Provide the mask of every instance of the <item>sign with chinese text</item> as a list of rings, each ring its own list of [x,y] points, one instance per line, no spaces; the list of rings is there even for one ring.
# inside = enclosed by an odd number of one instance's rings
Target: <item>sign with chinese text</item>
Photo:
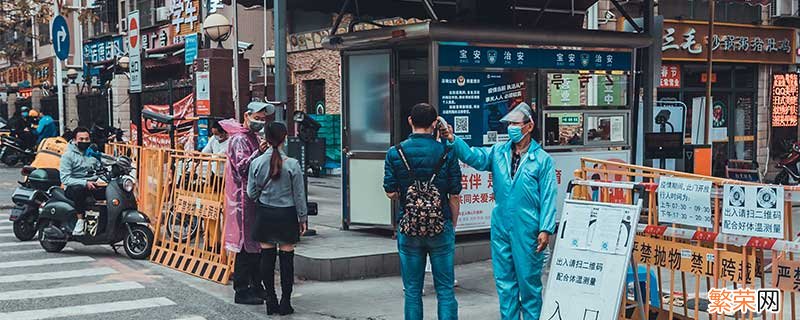
[[[490,145],[507,140],[506,126],[499,121],[506,113],[525,99],[527,90],[526,73],[516,72],[451,72],[441,71],[439,75],[440,113],[454,129],[454,133],[472,146],[479,146]]]
[[[201,24],[199,19],[200,9],[200,4],[199,0],[168,0],[169,6],[171,13],[171,24],[175,37],[175,43],[182,43],[184,36],[200,32],[200,28]]]
[[[165,25],[161,26],[148,28],[147,30],[141,30],[141,46],[143,50],[147,50],[160,48],[168,46],[173,44],[173,32],[174,28],[170,25]]]
[[[659,87],[660,88],[677,89],[681,88],[681,70],[680,65],[674,64],[665,64],[661,66],[660,80]]]
[[[168,125],[154,121],[142,118],[143,125],[142,130],[143,135],[142,140],[143,146],[151,148],[171,148],[171,144]],[[175,122],[176,130],[174,135],[175,139],[175,149],[183,150],[185,145],[189,143],[194,146],[194,128],[192,120],[178,120]],[[190,94],[183,98],[173,103],[173,115],[177,118],[183,119],[190,118],[195,116],[194,103],[194,95]],[[170,113],[170,105],[144,105],[143,109],[166,115]]]
[[[719,62],[782,64],[794,64],[795,36],[795,31],[791,28],[772,27],[723,23],[715,23],[711,44],[713,51],[713,60]],[[674,20],[665,20],[662,39],[662,59],[667,60],[692,61],[705,61],[708,48],[708,42],[704,40],[708,35],[707,22],[685,22]]]
[[[127,17],[128,29],[128,35],[127,35],[129,47],[129,78],[130,76],[129,88],[130,92],[137,93],[142,91],[142,72],[141,47],[142,47],[140,34],[139,21],[139,11],[137,10],[129,13]]]
[[[663,177],[659,179],[658,193],[658,212],[659,222],[666,223],[673,223],[698,227],[713,228],[712,218],[711,199],[712,182],[708,181],[695,180],[671,177]]]
[[[114,36],[106,38],[93,40],[83,44],[83,57],[84,69],[88,76],[95,76],[100,73],[100,69],[91,67],[89,64],[113,60],[124,56],[127,52],[127,46],[125,43],[123,36]]]
[[[439,66],[466,67],[513,68],[544,68],[590,70],[629,70],[631,66],[631,52],[591,51],[522,48],[510,47],[493,47],[471,46],[444,44],[440,43],[438,59]]]
[[[784,257],[779,257],[773,262],[772,271],[773,276],[772,279],[772,287],[788,292],[800,292],[800,261],[795,261],[789,260]]]
[[[547,92],[547,106],[625,106],[627,103],[627,75],[593,74],[561,73],[548,73],[547,78],[548,83]]]
[[[714,277],[716,262],[721,261],[719,278],[725,280],[742,284],[746,280],[748,284],[752,284],[755,278],[763,275],[758,271],[762,266],[762,260],[756,255],[751,254],[747,256],[746,270],[743,261],[743,254],[729,251],[720,251],[718,256],[713,249],[685,243],[681,243],[647,237],[636,237],[633,251],[633,255],[636,262],[657,267],[694,274],[700,276]]]
[[[30,72],[26,66],[12,66],[7,68],[0,71],[0,84],[4,84],[9,85],[16,84],[18,85],[27,81],[30,85]]]
[[[563,205],[564,216],[561,222],[552,257],[552,264],[542,307],[541,319],[582,319],[603,320],[616,319],[619,311],[619,298],[622,294],[628,264],[633,246],[635,231],[638,223],[640,206],[568,200]]]
[[[458,219],[457,232],[465,231],[484,230],[489,228],[491,224],[491,215],[495,205],[495,195],[493,189],[492,172],[479,171],[463,163],[460,163],[462,172],[462,191],[460,194],[460,213]]]
[[[185,64],[188,65],[192,65],[197,57],[198,51],[198,34],[190,34],[185,36],[184,52]]]
[[[196,85],[196,105],[198,115],[211,115],[210,106],[210,73],[207,71],[203,71],[195,73]]]
[[[53,68],[54,63],[52,59],[46,59],[40,61],[34,65],[32,71],[33,77],[32,86],[37,87],[41,85],[46,82],[52,84],[54,77],[54,73],[55,69]]]
[[[784,235],[784,189],[780,186],[753,186],[730,184],[724,185],[722,218],[722,233],[783,239]]]
[[[777,74],[773,74],[772,81],[772,127],[796,127],[798,124],[798,95],[800,95],[798,88],[798,73],[781,73]]]

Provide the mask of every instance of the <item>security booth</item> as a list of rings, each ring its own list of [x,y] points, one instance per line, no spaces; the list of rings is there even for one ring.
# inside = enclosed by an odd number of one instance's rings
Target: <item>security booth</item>
[[[410,25],[391,27],[327,36],[323,41],[326,48],[340,50],[342,54],[343,198],[343,227],[363,225],[392,227],[396,205],[385,196],[382,186],[386,151],[412,133],[407,121],[411,106],[419,102],[430,102],[454,129],[455,134],[472,146],[489,146],[508,140],[506,128],[500,119],[522,101],[533,107],[536,121],[535,139],[554,157],[559,188],[559,204],[565,199],[567,185],[583,156],[631,163],[637,116],[633,107],[635,50],[650,45],[651,39],[647,35],[578,29],[532,30],[462,26],[437,22],[425,22]],[[462,164],[462,182],[461,207],[458,232],[488,230],[494,201],[491,173],[477,171]]]

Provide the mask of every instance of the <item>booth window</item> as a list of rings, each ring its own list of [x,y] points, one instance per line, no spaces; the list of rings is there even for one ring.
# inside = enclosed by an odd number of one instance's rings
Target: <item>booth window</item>
[[[545,118],[545,146],[580,146],[584,145],[583,122],[583,113],[546,113]]]
[[[390,53],[382,53],[351,55],[347,56],[347,91],[349,114],[348,112],[350,143],[351,149],[355,151],[378,151],[382,152],[389,148],[391,142],[390,133],[391,124],[390,109]]]
[[[601,74],[588,74],[561,72],[547,73],[547,107],[593,108],[598,107],[627,107],[628,75]]]

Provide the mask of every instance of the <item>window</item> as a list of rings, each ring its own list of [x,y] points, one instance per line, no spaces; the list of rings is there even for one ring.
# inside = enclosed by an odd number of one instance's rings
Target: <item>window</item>
[[[51,38],[49,25],[45,23],[40,23],[39,26],[38,37],[39,35],[39,45],[41,46],[51,44]]]
[[[658,7],[659,13],[667,19],[708,20],[708,0],[670,0],[668,1],[660,1]],[[747,23],[748,24],[761,21],[761,6],[751,6],[743,3],[727,2],[718,1],[715,8],[715,20],[722,22]]]

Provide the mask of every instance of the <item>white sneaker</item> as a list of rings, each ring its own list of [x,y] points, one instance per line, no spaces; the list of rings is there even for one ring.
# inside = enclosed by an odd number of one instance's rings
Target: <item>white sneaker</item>
[[[85,224],[85,220],[83,219],[78,219],[76,223],[76,225],[72,233],[73,236],[82,236],[86,233],[84,232]]]

